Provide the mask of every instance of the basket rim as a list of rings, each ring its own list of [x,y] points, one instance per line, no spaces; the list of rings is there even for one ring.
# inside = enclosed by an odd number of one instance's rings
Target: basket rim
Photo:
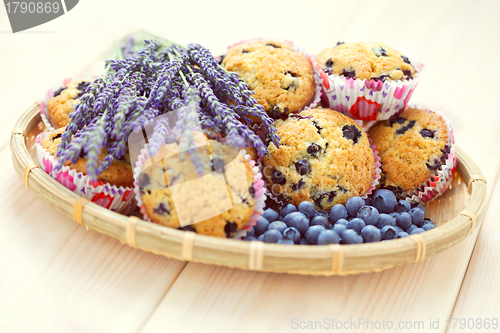
[[[383,270],[398,265],[420,261],[454,245],[468,237],[476,229],[480,227],[486,201],[486,180],[476,163],[461,149],[456,145],[457,159],[457,170],[468,185],[470,197],[461,213],[446,223],[424,233],[386,242],[368,243],[349,245],[286,246],[259,242],[250,242],[207,236],[170,228],[145,221],[141,219],[118,214],[91,202],[82,202],[79,196],[69,190],[39,168],[28,152],[26,141],[27,136],[40,121],[39,102],[35,102],[19,118],[11,135],[10,147],[14,166],[19,176],[31,190],[52,206],[86,227],[115,238],[131,246],[147,251],[178,259],[262,271],[295,273],[317,275],[342,275]],[[381,258],[383,254],[406,254],[399,259]],[[74,212],[77,205],[81,206],[79,216]],[[448,240],[443,244],[439,243],[444,239]]]

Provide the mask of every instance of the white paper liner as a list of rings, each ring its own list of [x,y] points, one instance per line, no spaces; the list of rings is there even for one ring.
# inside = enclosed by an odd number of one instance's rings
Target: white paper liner
[[[92,82],[95,78],[81,77],[76,77],[72,78],[68,78],[64,80],[61,85],[54,86],[45,93],[40,103],[40,113],[42,120],[46,127],[46,132],[51,132],[58,128],[59,128],[52,123],[49,115],[47,106],[50,99],[54,98],[54,93],[61,88],[67,88],[68,84],[74,81],[87,81]]]
[[[136,206],[135,194],[132,188],[126,187],[117,187],[108,183],[104,184],[101,181],[93,186],[90,177],[67,166],[63,166],[60,170],[56,171],[54,169],[57,164],[57,158],[44,149],[41,145],[42,142],[51,132],[42,132],[36,138],[35,144],[37,153],[37,157],[40,168],[67,188],[79,195],[103,207],[122,214],[126,215],[132,212]]]
[[[409,100],[420,80],[420,77],[424,67],[420,62],[415,61],[411,62],[416,72],[413,79],[396,81],[388,80],[384,82],[380,81],[355,79],[337,75],[327,75],[318,63],[315,56],[310,56],[309,59],[313,68],[315,79],[320,80],[322,89],[322,102],[324,106],[343,113],[354,119],[369,121],[372,120],[385,120],[390,118],[403,110]]]
[[[436,110],[435,109],[422,104],[412,104],[407,107],[416,108],[434,113],[440,116],[446,124],[448,131],[448,139],[447,144],[450,148],[450,152],[447,157],[444,164],[438,169],[434,173],[429,179],[415,188],[415,189],[402,194],[406,196],[406,200],[412,203],[417,203],[421,201],[428,202],[433,200],[442,194],[447,190],[453,179],[454,174],[456,170],[457,163],[455,147],[455,140],[452,126],[449,120],[443,113]]]
[[[257,221],[263,213],[265,206],[265,195],[266,191],[262,177],[259,169],[251,158],[243,148],[240,152],[244,159],[246,159],[250,165],[254,174],[254,180],[253,185],[255,192],[254,200],[255,204],[254,211],[246,225],[240,230],[235,233],[232,238],[235,239],[239,239],[246,236],[251,227],[256,225]],[[143,216],[143,219],[152,223],[152,221],[148,214],[141,197],[142,193],[141,193],[139,181],[140,175],[144,169],[146,163],[150,158],[148,144],[145,144],[141,151],[133,168],[134,178],[134,191],[139,209]]]

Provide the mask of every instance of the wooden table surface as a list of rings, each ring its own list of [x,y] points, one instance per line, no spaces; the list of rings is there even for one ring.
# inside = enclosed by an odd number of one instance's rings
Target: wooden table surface
[[[500,203],[499,154],[500,130],[499,65],[500,1],[479,1],[248,1],[244,3],[225,1],[168,2],[151,0],[130,2],[86,0],[58,19],[25,32],[11,34],[5,10],[0,11],[0,332],[265,332],[332,331],[326,326],[332,320],[345,322],[343,332],[469,332],[500,331],[477,326],[477,322],[500,320]],[[197,42],[220,54],[231,43],[254,37],[289,39],[311,54],[342,41],[381,41],[424,63],[426,68],[412,101],[432,105],[446,113],[454,126],[457,143],[475,160],[488,180],[488,206],[482,230],[450,249],[418,263],[401,266],[378,273],[341,277],[316,277],[254,272],[179,261],[133,249],[97,232],[89,231],[57,212],[25,187],[14,171],[10,158],[9,137],[17,117],[50,87],[65,78],[77,75],[99,74],[103,68],[103,58],[113,42],[126,33],[138,29],[145,29],[183,44]],[[473,318],[474,328],[447,327],[446,320]],[[317,329],[306,329],[309,321]],[[395,327],[387,329],[389,320]]]

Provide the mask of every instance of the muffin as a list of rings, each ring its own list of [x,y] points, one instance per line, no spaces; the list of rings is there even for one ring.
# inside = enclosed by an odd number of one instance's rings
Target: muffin
[[[373,120],[384,120],[388,119],[404,109],[420,79],[420,73],[424,66],[417,62],[411,62],[408,57],[396,50],[381,43],[359,42],[361,43],[338,43],[336,47],[325,49],[316,56],[310,58],[316,76],[322,83],[323,93],[322,97],[323,105],[346,114],[355,119],[368,121]]]
[[[74,164],[69,161],[63,165],[60,169],[56,170],[57,160],[56,154],[65,128],[61,128],[52,132],[44,132],[39,134],[36,139],[35,144],[39,167],[61,184],[76,194],[85,198],[103,207],[126,215],[133,211],[136,206],[135,195],[133,188],[133,171],[127,154],[120,160],[114,160],[108,168],[97,176],[97,181],[92,180],[87,175],[86,165],[87,159],[80,156]],[[106,155],[105,147],[102,152],[98,157],[101,162]]]
[[[47,110],[50,121],[56,128],[64,127],[69,124],[70,120],[71,120],[69,116],[74,110],[79,101],[79,99],[84,93],[87,87],[91,83],[88,81],[80,80],[70,82],[66,87],[62,87],[54,92],[53,98],[47,102]]]
[[[281,141],[279,150],[273,143],[269,143],[268,154],[263,157],[263,164],[264,174],[270,185],[271,193],[282,200],[297,205],[303,201],[309,201],[315,204],[317,209],[328,210],[335,204],[344,204],[351,196],[363,196],[370,188],[374,173],[374,155],[367,136],[363,129],[350,118],[330,109],[312,109],[293,114],[286,120],[279,120],[274,123]]]
[[[234,45],[223,59],[222,64],[227,70],[237,73],[248,85],[255,94],[256,101],[263,106],[270,117],[277,119],[286,117],[290,112],[297,112],[311,103],[314,95],[315,87],[312,68],[306,56],[292,49],[290,45],[285,43],[274,41],[256,40]]]
[[[378,123],[369,130],[369,136],[379,152],[382,165],[382,170],[380,182],[381,186],[392,190],[401,198],[405,198],[416,192],[422,192],[423,188],[433,183],[446,183],[454,171],[453,163],[454,149],[454,142],[452,130],[448,123],[441,115],[427,110],[416,108],[408,108],[396,117],[386,121]]]
[[[317,61],[326,74],[343,76],[349,78],[357,78],[363,80],[374,80],[378,81],[395,80],[403,80],[412,79],[415,74],[415,70],[408,58],[403,55],[398,51],[381,43],[375,43],[361,42],[359,43],[339,43],[336,47],[325,49],[317,55]]]
[[[145,167],[137,177],[140,190],[140,199],[148,217],[154,222],[166,226],[217,237],[231,237],[248,223],[253,215],[256,204],[254,182],[254,174],[250,163],[241,155],[237,149],[214,140],[208,140],[206,145],[197,146],[203,167],[203,176],[199,175],[189,156],[183,157],[178,143],[173,143],[162,146],[154,159],[162,158],[161,163],[158,162]]]
[[[127,154],[121,159],[119,160],[115,159],[109,167],[97,176],[97,182],[104,184],[108,183],[113,186],[122,187],[133,187],[133,174],[131,165]],[[65,128],[61,128],[51,132],[42,140],[41,145],[43,149],[53,156],[56,156],[59,143],[60,145]],[[78,157],[76,163],[72,164],[71,161],[67,161],[65,165],[86,176],[86,168],[87,158]],[[99,162],[102,162],[107,155],[106,149],[104,149],[99,156]]]

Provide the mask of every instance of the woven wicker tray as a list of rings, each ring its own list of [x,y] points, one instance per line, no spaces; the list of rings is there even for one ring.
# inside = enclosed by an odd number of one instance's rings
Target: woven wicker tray
[[[394,266],[423,260],[462,241],[478,229],[485,215],[486,180],[478,167],[470,157],[457,147],[458,171],[451,187],[445,194],[427,205],[428,216],[436,223],[437,227],[424,233],[405,238],[377,243],[353,245],[289,246],[259,242],[249,242],[211,237],[169,228],[144,221],[135,217],[128,217],[105,209],[78,196],[57,182],[38,167],[34,145],[36,135],[45,129],[40,117],[39,106],[36,102],[19,119],[12,133],[10,146],[14,168],[27,187],[56,209],[86,227],[119,240],[135,248],[178,259],[253,270],[316,275],[344,275],[383,270]]]

